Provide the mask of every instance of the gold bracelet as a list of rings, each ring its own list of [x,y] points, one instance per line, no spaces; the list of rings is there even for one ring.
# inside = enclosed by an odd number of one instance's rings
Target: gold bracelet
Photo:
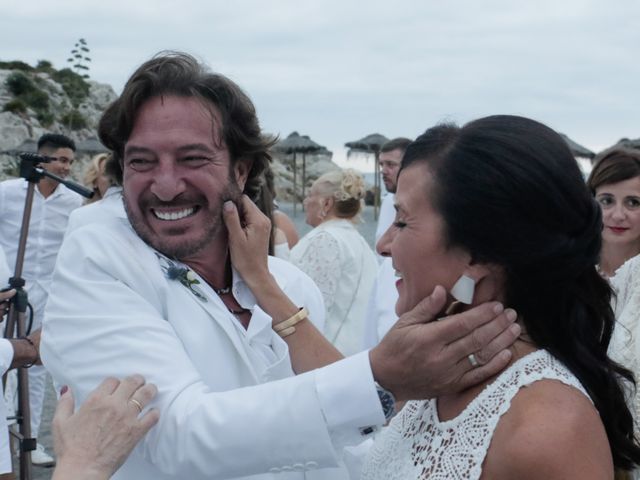
[[[308,317],[308,311],[303,306],[298,312],[289,318],[277,324],[273,327],[274,331],[280,335],[283,338],[290,335],[296,331],[295,326],[297,324],[303,320]]]

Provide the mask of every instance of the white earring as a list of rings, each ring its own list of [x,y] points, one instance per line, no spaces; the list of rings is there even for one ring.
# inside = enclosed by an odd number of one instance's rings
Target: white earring
[[[472,304],[475,288],[475,280],[468,276],[463,274],[457,281],[453,286],[450,292],[453,297],[457,300],[463,303],[468,304]]]

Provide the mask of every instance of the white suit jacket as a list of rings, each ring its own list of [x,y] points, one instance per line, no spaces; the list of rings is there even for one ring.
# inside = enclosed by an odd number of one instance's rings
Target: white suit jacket
[[[321,369],[293,377],[286,343],[270,329],[270,318],[253,303],[252,297],[240,279],[234,276],[234,294],[242,306],[254,308],[249,328],[245,331],[203,281],[198,287],[209,299],[205,303],[177,281],[166,279],[155,251],[142,242],[125,219],[113,218],[105,223],[86,226],[68,234],[60,252],[42,334],[41,357],[57,383],[71,386],[78,405],[106,377],[139,373],[158,386],[158,394],[152,405],[160,409],[160,421],[141,442],[114,479],[214,479],[242,477],[265,472],[293,472],[276,478],[303,478],[303,473],[326,467],[336,467],[342,446],[361,442],[363,427],[382,424],[383,418],[366,352]],[[296,304],[309,308],[312,318],[322,314],[322,302],[310,279],[289,263],[270,258],[272,274]]]
[[[118,186],[113,186],[108,188],[103,198],[95,202],[88,204],[76,209],[70,214],[65,235],[85,225],[93,223],[101,223],[107,221],[113,217],[126,219],[126,214],[123,203],[122,194],[122,188]]]

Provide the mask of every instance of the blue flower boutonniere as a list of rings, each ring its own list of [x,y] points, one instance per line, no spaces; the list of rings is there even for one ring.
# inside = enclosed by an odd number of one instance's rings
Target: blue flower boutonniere
[[[198,286],[200,282],[193,271],[186,267],[177,265],[171,261],[165,258],[161,258],[162,264],[161,265],[166,277],[170,280],[176,280],[186,287],[199,299],[204,302],[207,302],[207,298]]]

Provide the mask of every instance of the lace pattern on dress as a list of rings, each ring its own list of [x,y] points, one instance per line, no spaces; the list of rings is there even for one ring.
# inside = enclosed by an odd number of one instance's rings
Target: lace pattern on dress
[[[404,408],[378,436],[363,466],[362,480],[400,480],[427,479],[431,480],[478,479],[482,472],[482,465],[500,417],[509,409],[512,399],[522,387],[542,379],[554,379],[576,388],[589,397],[578,380],[566,367],[544,350],[538,350],[518,360],[489,385],[454,419],[441,422],[438,417],[436,400],[408,402]]]
[[[310,239],[307,248],[295,264],[314,281],[322,293],[325,304],[326,310],[329,311],[333,304],[335,295],[342,272],[342,265],[338,254],[339,250],[337,241],[329,232],[319,232]]]
[[[636,377],[640,374],[640,342],[638,341],[640,316],[640,254],[625,262],[610,279],[611,284],[617,296],[612,302],[616,319],[616,323],[608,352],[611,358],[633,372]],[[635,429],[636,434],[640,434],[640,388],[636,389],[630,384],[625,384],[628,401],[634,417]]]

